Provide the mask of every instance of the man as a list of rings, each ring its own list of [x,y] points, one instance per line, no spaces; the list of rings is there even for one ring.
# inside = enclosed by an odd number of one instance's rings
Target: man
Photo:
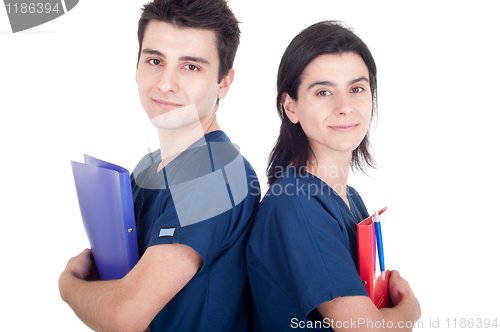
[[[70,260],[59,281],[61,295],[85,324],[96,331],[144,331],[150,327],[152,331],[248,331],[248,290],[244,249],[255,210],[260,199],[260,192],[255,172],[220,129],[215,116],[219,101],[226,96],[234,77],[232,66],[239,41],[238,22],[223,0],[156,0],[144,6],[138,32],[140,47],[136,78],[141,103],[152,123],[157,128],[160,141],[160,150],[145,156],[133,172],[132,181],[140,258],[136,266],[121,280],[91,281],[94,267],[91,253],[88,249]]]

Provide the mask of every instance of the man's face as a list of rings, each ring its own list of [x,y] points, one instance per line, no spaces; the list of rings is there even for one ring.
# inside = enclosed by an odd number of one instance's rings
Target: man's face
[[[170,129],[175,129],[187,126],[194,121],[191,110],[196,109],[200,124],[209,123],[215,116],[217,98],[221,99],[225,97],[232,81],[233,75],[232,71],[218,84],[218,76],[219,61],[216,43],[216,33],[210,30],[186,28],[176,28],[173,24],[152,20],[148,25],[145,31],[136,77],[141,103],[149,118],[152,119],[161,115],[169,125]]]

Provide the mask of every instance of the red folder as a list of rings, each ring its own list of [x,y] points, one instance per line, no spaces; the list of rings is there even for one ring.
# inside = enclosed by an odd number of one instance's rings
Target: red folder
[[[361,279],[365,285],[366,289],[371,300],[378,308],[389,307],[390,305],[390,300],[388,292],[388,282],[390,271],[386,270],[385,273],[385,280],[383,279],[379,268],[377,268],[377,259],[376,236],[373,215],[358,224],[357,226],[358,246],[358,252],[359,272]],[[379,211],[379,216],[388,208],[386,207]]]

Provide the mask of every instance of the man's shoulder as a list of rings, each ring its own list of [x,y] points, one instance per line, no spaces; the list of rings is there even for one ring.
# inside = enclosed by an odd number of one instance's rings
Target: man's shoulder
[[[226,134],[223,131],[219,130],[210,133],[206,135],[206,140],[208,144],[213,165],[214,170],[223,169],[227,176],[228,170],[233,175],[237,175],[242,176],[242,173],[237,171],[244,168],[246,174],[246,178],[248,183],[257,181],[257,186],[259,186],[256,173],[249,161],[245,158],[241,152],[241,149],[239,145],[232,142]]]
[[[161,185],[157,188],[155,185],[156,181],[152,181],[152,178],[155,177],[157,165],[160,163],[161,157],[160,149],[156,150],[156,151],[148,153],[142,157],[135,167],[131,175],[132,183],[134,191],[136,186],[139,188],[156,189],[164,189],[163,183],[157,183],[157,185]]]
[[[193,144],[168,164],[162,171],[157,174],[156,170],[161,158],[160,150],[149,153],[140,160],[133,172],[133,178],[139,186],[151,189],[163,189],[197,181],[197,184],[202,184],[212,187],[219,178],[231,187],[234,187],[233,194],[238,201],[250,191],[255,195],[260,195],[260,188],[255,171],[247,159],[243,157],[237,144],[232,143],[227,135],[221,129],[206,134],[203,138]]]

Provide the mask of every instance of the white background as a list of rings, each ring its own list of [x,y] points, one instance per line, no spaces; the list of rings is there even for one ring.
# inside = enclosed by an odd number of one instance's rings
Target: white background
[[[500,29],[494,1],[457,2],[453,1],[430,2],[301,0],[228,0],[241,23],[242,39],[235,66],[236,78],[228,97],[222,101],[218,113],[219,123],[258,172],[264,191],[266,158],[277,136],[279,123],[274,104],[276,72],[281,56],[291,39],[304,28],[318,21],[329,19],[344,20],[367,43],[377,63],[379,76],[379,118],[372,131],[373,143],[379,168],[365,175],[352,176],[349,183],[361,193],[370,212],[389,204],[389,209],[382,218],[388,269],[398,269],[411,284],[422,306],[424,330],[430,330],[430,320],[440,320],[440,329],[446,329],[446,319],[476,318],[500,318],[498,271],[500,219],[498,209],[500,179],[498,171],[499,83],[500,74],[498,36]],[[121,165],[131,170],[147,150],[158,146],[155,129],[150,124],[140,105],[134,78],[138,47],[136,29],[142,1],[110,1],[82,0],[72,11],[53,21],[21,33],[11,34],[5,7],[0,7],[0,49],[1,221],[1,292],[0,330],[88,331],[59,296],[57,280],[68,259],[88,245],[81,221],[69,160],[82,161],[84,152]]]

